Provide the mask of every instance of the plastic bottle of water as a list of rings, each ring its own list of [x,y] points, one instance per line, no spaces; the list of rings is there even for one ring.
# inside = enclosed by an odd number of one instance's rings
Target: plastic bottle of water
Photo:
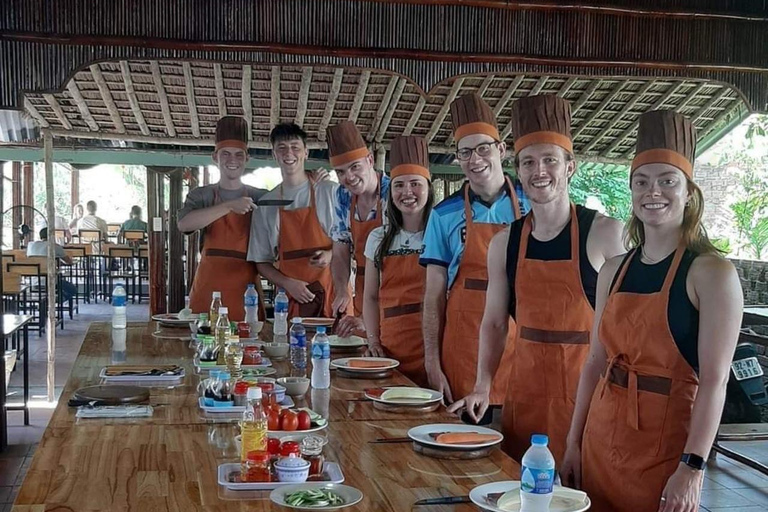
[[[248,284],[244,297],[244,303],[245,315],[244,320],[251,328],[252,333],[255,333],[256,329],[255,327],[259,320],[258,315],[258,293],[255,288],[255,284]],[[255,334],[251,335],[255,337]]]
[[[307,338],[306,331],[302,323],[303,319],[300,317],[294,317],[292,320],[292,325],[290,331],[290,361],[292,368],[296,370],[305,370],[307,366]]]
[[[215,325],[215,335],[217,344],[221,353],[225,350],[227,336],[230,332],[231,329],[228,317],[228,307],[220,307],[217,313],[218,313],[217,321]]]
[[[262,403],[262,389],[257,386],[248,387],[247,396],[248,402],[242,417],[241,428],[241,456],[242,474],[246,475],[246,464],[248,453],[254,451],[267,453],[268,428],[267,415]]]
[[[185,307],[179,312],[178,317],[181,320],[189,319],[192,315],[192,311],[190,307],[190,299],[187,295],[185,298]]]
[[[280,288],[274,302],[274,328],[273,333],[276,335],[283,335],[287,334],[288,328],[287,323],[289,303],[288,297],[283,289]]]
[[[125,290],[122,285],[118,284],[114,289],[112,295],[113,314],[112,321],[112,327],[116,329],[124,329],[127,327],[126,308],[126,299],[127,295]]]
[[[330,343],[324,326],[319,326],[312,342],[312,362],[311,387],[318,389],[325,389],[330,387]]]
[[[547,512],[552,499],[555,474],[555,460],[548,448],[548,435],[533,434],[531,441],[532,445],[525,453],[522,459],[521,478],[521,512]]]

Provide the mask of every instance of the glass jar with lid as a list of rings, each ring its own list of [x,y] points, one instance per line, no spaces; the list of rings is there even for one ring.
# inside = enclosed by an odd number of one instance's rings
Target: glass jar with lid
[[[301,442],[301,456],[310,463],[309,476],[309,480],[321,478],[323,473],[324,459],[322,452],[324,441],[322,437],[311,435],[304,438]]]

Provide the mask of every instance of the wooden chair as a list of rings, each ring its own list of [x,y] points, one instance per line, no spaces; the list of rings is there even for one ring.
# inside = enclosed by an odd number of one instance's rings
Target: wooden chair
[[[47,294],[47,260],[44,258],[29,258],[24,261],[18,261],[7,264],[8,272],[14,274],[18,275],[21,281],[30,286],[30,293],[27,298],[27,310],[31,311],[36,320],[36,324],[38,328],[38,332],[41,336],[45,326],[45,317],[48,303]]]
[[[71,244],[64,247],[65,253],[71,257],[76,262],[70,269],[70,276],[71,280],[78,288],[77,301],[78,305],[81,297],[86,303],[90,303],[91,299],[91,293],[95,288],[96,279],[93,273],[92,266],[90,260],[93,253],[93,248],[91,244]]]
[[[109,239],[115,243],[117,243],[120,232],[121,224],[117,223],[107,223],[107,235],[108,239]]]
[[[65,230],[59,229],[55,229],[54,232],[54,238],[56,243],[60,245],[64,245],[64,244],[68,243],[67,236],[67,231]]]
[[[149,284],[150,280],[149,271],[149,257],[150,253],[147,245],[139,246],[138,253],[139,270],[138,275],[138,299],[140,304],[142,300],[145,296],[149,301]],[[147,284],[147,294],[143,294],[143,283],[145,280]]]
[[[146,232],[142,230],[125,230],[122,234],[122,242],[129,245],[134,246],[138,246],[142,244],[146,243]]]
[[[107,277],[108,285],[107,290],[110,301],[115,279],[121,279],[125,281],[127,296],[131,297],[132,303],[135,303],[136,288],[136,272],[134,262],[135,254],[133,248],[125,246],[108,246],[107,270]]]

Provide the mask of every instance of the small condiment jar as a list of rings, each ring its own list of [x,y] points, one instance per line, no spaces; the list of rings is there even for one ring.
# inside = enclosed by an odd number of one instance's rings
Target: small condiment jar
[[[247,393],[249,386],[248,382],[243,381],[239,381],[235,384],[234,393],[234,406],[247,406]]]
[[[251,328],[249,323],[245,322],[237,322],[237,329],[238,337],[242,339],[243,338],[251,338]]]
[[[310,462],[309,477],[311,479],[321,477],[323,473],[324,457],[322,453],[323,445],[323,438],[317,436],[311,435],[304,438],[301,443],[301,457]]]
[[[287,441],[282,443],[280,455],[283,457],[301,457],[301,450],[298,442],[292,441]]]
[[[251,451],[247,454],[245,478],[242,481],[249,482],[269,482],[272,480],[271,476],[270,457],[269,452],[259,451]]]
[[[243,365],[258,365],[262,363],[262,358],[260,350],[257,346],[245,346],[243,353]]]

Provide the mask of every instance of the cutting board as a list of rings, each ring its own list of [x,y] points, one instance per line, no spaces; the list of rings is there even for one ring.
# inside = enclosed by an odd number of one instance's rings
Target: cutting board
[[[116,385],[96,385],[78,389],[74,394],[73,398],[77,400],[96,401],[106,405],[113,405],[148,402],[150,397],[149,388],[136,386]]]

